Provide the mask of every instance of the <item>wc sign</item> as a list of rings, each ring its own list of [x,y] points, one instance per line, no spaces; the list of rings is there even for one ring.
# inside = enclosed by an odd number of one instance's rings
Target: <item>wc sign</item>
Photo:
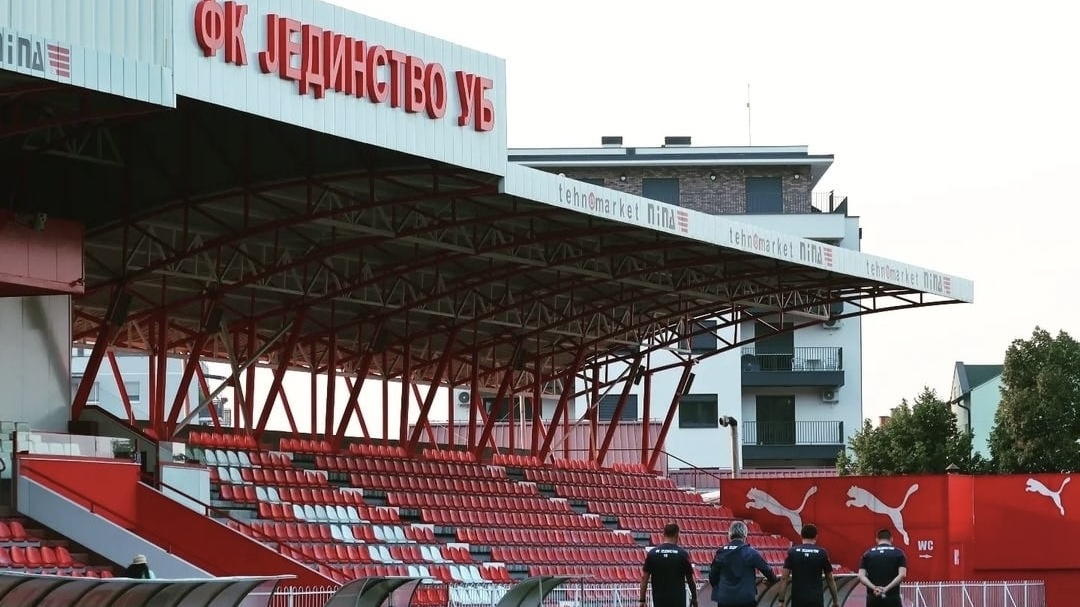
[[[921,554],[934,551],[934,540],[920,540],[916,542],[916,546],[919,550],[919,558],[930,558],[930,554]]]

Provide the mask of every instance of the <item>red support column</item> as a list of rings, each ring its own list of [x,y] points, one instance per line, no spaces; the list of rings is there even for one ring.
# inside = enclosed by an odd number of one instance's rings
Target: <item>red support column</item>
[[[582,347],[578,351],[572,364],[564,373],[561,379],[562,383],[562,393],[552,416],[552,421],[548,428],[542,445],[536,455],[541,461],[545,460],[550,452],[552,443],[559,425],[560,417],[563,417],[564,431],[564,446],[569,435],[569,402],[573,398],[575,390],[574,379],[582,366],[587,348]]]
[[[470,393],[466,449],[471,452],[476,446],[476,437],[477,412],[478,408],[483,406],[482,400],[478,398],[479,390],[479,362],[474,353],[472,360],[469,389]]]
[[[359,402],[360,394],[375,354],[369,350],[364,353],[356,370],[356,381],[351,383],[348,377],[346,383],[350,390],[347,403],[338,427],[331,440],[331,444],[335,449],[339,447],[344,437],[348,423],[354,412],[360,423],[364,438],[370,438]]]
[[[651,416],[652,372],[647,370],[644,377],[643,384],[643,396],[641,446],[640,464],[647,465],[650,451],[651,425]]]
[[[211,393],[204,373],[200,365],[196,370],[196,374],[200,388],[200,399],[198,404],[202,405],[202,399],[208,397]],[[211,419],[212,425],[216,431],[221,431],[221,424],[216,407],[212,399],[208,406],[209,414]],[[234,403],[234,411],[236,406]]]
[[[401,389],[399,403],[399,425],[398,438],[399,446],[404,447],[407,442],[408,434],[408,414],[411,401],[410,397],[411,381],[411,345],[407,342],[404,347],[404,352],[402,362],[402,368]]]
[[[298,438],[299,436],[298,428],[295,419],[291,410],[291,406],[283,386],[279,388],[278,394],[282,400],[283,407],[289,424],[292,436]]]
[[[585,415],[589,423],[589,451],[588,458],[594,461],[596,453],[597,419],[596,413],[601,397],[600,384],[600,366],[594,363],[593,370],[592,392]]]
[[[257,365],[253,364],[246,369],[245,404],[244,428],[249,431],[254,430],[254,408],[256,375]],[[248,327],[247,342],[247,352],[249,357],[254,357],[258,351],[258,341],[255,321],[251,322]],[[293,348],[289,347],[284,354],[286,356],[292,356]],[[273,397],[273,391],[271,391],[271,397]],[[252,298],[252,308],[254,303]]]
[[[495,398],[493,412],[497,412],[500,405],[506,397],[511,385],[515,369],[512,363],[506,369]],[[493,414],[488,416],[479,440],[475,448],[474,454],[478,460],[480,459],[485,445],[491,440],[496,416]],[[511,360],[516,360],[520,349],[516,347]]]
[[[456,444],[455,435],[455,413],[456,401],[454,397],[454,393],[453,386],[449,386],[447,390],[447,448],[453,450]]]
[[[677,385],[664,421],[652,451],[652,455],[649,460],[648,464],[649,470],[655,470],[665,442],[668,432],[673,421],[676,410],[684,392],[688,389],[694,363],[689,360],[684,362],[683,372]]]
[[[131,427],[136,427],[136,422],[131,401],[121,374],[115,355],[112,350],[108,350],[107,353],[113,376],[116,382],[118,391],[125,409],[128,422]]]
[[[165,432],[165,421],[166,417],[165,406],[168,370],[169,330],[167,314],[163,312],[159,315],[158,322],[156,356],[156,369],[157,376],[156,391],[156,397],[152,403],[154,424],[150,425],[160,437],[168,436]],[[166,286],[163,280],[163,292]]]
[[[268,395],[254,432],[256,440],[260,439],[265,430],[274,403],[281,389],[284,375],[287,370],[303,329],[306,314],[306,310],[302,309],[296,315],[289,338],[283,348],[279,353],[280,359],[277,366]],[[255,365],[251,365],[248,370],[253,370]],[[291,417],[291,410],[286,413]],[[248,393],[253,393],[253,387]],[[283,402],[287,409],[288,405]]]
[[[222,316],[221,309],[215,306],[211,308],[202,329],[194,338],[184,370],[179,382],[176,395],[166,423],[166,432],[164,436],[172,436],[176,423],[180,416],[181,409],[187,397],[191,381],[200,365],[201,354],[212,334],[216,332],[219,328]]]
[[[637,379],[640,372],[640,366],[642,355],[640,351],[633,359],[622,390],[598,453],[595,461],[597,464],[602,465],[614,437],[615,431],[619,424],[624,409],[629,397],[631,390]]]
[[[387,376],[388,360],[388,356],[385,350],[380,354],[381,360],[381,369],[382,373],[381,378],[382,400],[382,445],[389,445],[389,381]]]
[[[535,455],[539,446],[543,432],[542,410],[543,406],[542,396],[543,390],[542,378],[539,360],[533,378],[532,401],[533,399],[531,426],[530,449],[529,447],[530,454]]]
[[[324,433],[327,439],[336,438],[334,427],[334,421],[336,413],[336,386],[338,377],[337,368],[337,342],[336,333],[330,333],[326,358],[326,379],[327,383],[326,390],[326,397]],[[334,325],[335,307],[331,301],[331,324]]]
[[[451,359],[451,353],[456,343],[457,329],[450,329],[447,335],[444,349],[431,379],[426,397],[421,405],[416,426],[409,438],[408,451],[413,452],[419,440],[422,427],[428,425],[428,418],[439,386],[450,365]]]
[[[317,383],[319,375],[314,363],[314,345],[312,344],[309,353],[309,359],[311,362],[311,366],[309,370],[309,404],[310,426],[310,437],[313,441],[318,440],[318,419],[317,410],[318,394]]]

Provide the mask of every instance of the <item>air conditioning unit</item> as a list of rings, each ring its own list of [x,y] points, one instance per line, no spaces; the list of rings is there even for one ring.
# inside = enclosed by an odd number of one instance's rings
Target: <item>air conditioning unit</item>
[[[822,328],[828,330],[834,330],[839,329],[842,325],[842,321],[839,319],[831,319],[822,323]]]
[[[826,389],[821,392],[821,399],[823,403],[834,404],[839,402],[839,397],[837,389]]]
[[[455,399],[459,407],[466,407],[470,406],[471,402],[471,395],[469,391],[465,390],[458,390],[455,394]]]

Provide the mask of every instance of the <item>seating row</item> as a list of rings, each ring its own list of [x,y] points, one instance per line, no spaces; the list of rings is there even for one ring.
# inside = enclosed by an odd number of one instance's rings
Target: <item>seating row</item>
[[[302,554],[302,560],[309,559],[323,564],[340,563],[396,564],[470,564],[473,560],[466,549],[459,547],[416,545],[351,545],[316,543],[303,544],[287,543],[287,549]]]
[[[425,522],[447,526],[468,526],[518,528],[588,529],[604,529],[601,518],[571,514],[548,514],[508,512],[482,512],[466,510],[423,509],[420,514]]]
[[[588,501],[589,512],[619,516],[638,516],[661,517],[676,519],[687,518],[697,518],[721,520],[733,520],[734,517],[730,510],[703,504],[684,504],[676,505],[660,503],[621,502],[613,501]]]
[[[548,547],[516,546],[505,546],[501,547],[492,547],[492,560],[518,564],[561,565],[578,565],[591,564],[603,566],[612,565],[621,565],[637,562],[639,567],[645,556],[645,551],[640,547],[613,548],[565,547],[554,548]]]
[[[396,492],[387,495],[388,503],[393,506],[416,508],[437,508],[510,511],[542,513],[572,513],[569,503],[563,500],[553,500],[541,497],[509,497],[485,495],[468,495],[436,493],[410,493]]]
[[[415,476],[471,478],[484,479],[508,479],[505,468],[499,467],[457,462],[428,461],[409,459],[392,459],[370,458],[347,455],[316,455],[315,460],[316,467],[323,470],[354,473],[361,472]]]
[[[67,549],[62,546],[53,547],[47,546],[13,546],[9,547],[0,547],[0,567],[8,568],[13,567],[38,569],[43,568],[84,568],[86,564],[75,561]]]
[[[483,566],[443,565],[422,566],[418,565],[343,565],[340,570],[346,580],[375,576],[396,576],[429,577],[445,584],[465,584],[508,583],[513,582],[505,567],[496,565]],[[417,604],[414,596],[413,604]]]
[[[260,468],[247,468],[216,466],[208,467],[211,483],[249,484],[306,487],[327,487],[327,477],[325,472],[316,470],[300,470],[293,468],[280,468],[276,469]]]
[[[602,487],[567,485],[555,485],[556,496],[567,498],[594,501],[652,503],[657,502],[658,492],[654,489],[613,487]],[[663,492],[664,501],[670,504],[704,504],[699,495],[676,491]]]
[[[252,450],[258,450],[260,447],[253,436],[218,432],[209,432],[193,431],[188,434],[187,443],[194,446],[220,448],[226,448]]]
[[[535,485],[524,483],[515,483],[510,481],[400,476],[371,473],[351,474],[350,484],[355,487],[387,491],[434,492],[445,493],[535,496],[539,494]]]
[[[63,576],[61,577],[83,578],[107,579],[115,577],[110,567],[81,568],[76,568],[72,569],[59,567],[24,567],[12,565],[13,566],[0,566],[0,570],[4,569],[14,571],[21,573],[30,573]]]
[[[626,530],[653,533],[659,529],[663,529],[665,525],[671,522],[671,518],[663,517],[619,516],[619,528]],[[732,521],[727,520],[688,518],[679,520],[679,524],[684,536],[688,532],[723,533],[727,532]],[[746,522],[751,533],[761,533],[760,527],[752,519]]]
[[[293,468],[292,459],[286,454],[277,452],[261,452],[255,451],[251,452],[217,449],[209,449],[201,450],[197,448],[192,450],[192,458],[203,462],[208,466],[256,467],[269,468]]]
[[[715,549],[728,543],[727,535],[720,533],[689,533],[680,536],[680,545],[686,548],[711,548]],[[751,535],[748,543],[759,549],[776,549],[787,550],[792,542],[780,536],[763,535]],[[654,545],[663,542],[662,533],[654,533],[651,538]]]
[[[629,533],[614,533],[608,530],[574,530],[552,529],[514,529],[474,527],[461,527],[456,530],[457,539],[465,543],[492,546],[520,545],[525,546],[548,546],[552,545],[565,546],[637,546],[633,538]]]
[[[259,518],[272,520],[340,524],[359,524],[373,521],[362,516],[354,506],[334,506],[310,505],[258,502],[257,509]]]
[[[273,503],[293,503],[329,506],[344,506],[364,512],[363,508],[371,508],[365,505],[361,491],[331,489],[327,488],[285,487],[219,484],[218,489],[222,500],[244,503],[266,502]]]
[[[26,542],[30,539],[27,534],[25,529],[21,522],[17,520],[10,520],[8,521],[0,521],[0,542]]]
[[[245,524],[230,520],[228,525],[249,535],[284,541],[346,542],[340,525],[305,523],[291,523],[253,520]],[[433,531],[428,527],[417,526],[403,527],[391,527],[375,525],[351,526],[350,534],[364,543],[379,543],[396,544],[421,542],[436,543]],[[402,532],[405,539],[401,540]]]
[[[477,461],[475,456],[472,452],[461,450],[453,449],[426,448],[422,453],[423,458],[435,461],[448,462],[474,463]]]
[[[601,568],[585,565],[528,565],[529,576],[567,576],[579,578],[585,582],[639,582],[641,578],[641,560],[634,565],[616,566],[608,566]]]
[[[549,468],[525,469],[525,478],[531,481],[549,484],[600,487],[611,487],[656,489],[683,493],[670,478],[651,476],[622,474],[618,473],[555,469]]]
[[[392,526],[372,525],[326,524],[329,528],[330,540],[346,543],[406,543],[411,541],[405,537],[401,527]],[[297,539],[301,541],[305,540],[304,533],[311,531],[307,524],[297,523],[296,529]],[[316,527],[318,536],[309,536],[313,540],[317,540],[323,537],[323,527],[320,525]],[[290,528],[286,527],[285,534],[291,534]],[[274,524],[288,524],[277,521],[273,521]]]

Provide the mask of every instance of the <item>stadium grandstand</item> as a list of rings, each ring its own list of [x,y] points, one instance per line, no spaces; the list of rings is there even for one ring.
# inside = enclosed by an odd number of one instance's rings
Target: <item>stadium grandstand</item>
[[[409,579],[412,606],[496,604],[514,585],[539,575],[574,581],[574,587],[636,588],[644,551],[673,519],[701,569],[735,518],[733,511],[664,475],[664,442],[698,358],[678,347],[707,330],[729,351],[750,343],[734,329],[749,318],[787,332],[850,316],[973,301],[973,284],[963,278],[619,192],[507,161],[504,63],[493,57],[316,1],[291,14],[272,1],[116,0],[65,13],[58,2],[0,4],[0,100],[8,111],[0,135],[7,176],[0,184],[9,208],[0,212],[0,339],[5,507],[0,525],[0,570],[111,582],[138,553],[162,580],[273,579],[283,596],[322,605],[358,579]],[[645,423],[618,422],[630,385],[662,373],[678,377],[672,391],[643,402]],[[148,419],[137,419],[116,359],[128,351],[149,357],[149,386],[138,395]],[[779,568],[790,540],[751,520],[752,542]],[[96,405],[101,370],[111,370],[127,412],[119,417]],[[282,384],[289,372],[312,376],[311,402],[289,402]],[[546,405],[500,417],[491,404],[527,397]],[[600,424],[594,414],[601,393],[622,395],[611,422]],[[90,351],[84,371],[71,382],[71,344]],[[215,387],[208,383],[204,361],[226,364],[231,372]],[[219,419],[214,402],[227,392],[235,408],[228,424]],[[648,353],[678,352],[678,364],[651,367]],[[365,382],[379,383],[381,402],[360,401]],[[166,382],[168,361],[183,360],[179,381]],[[272,414],[287,418],[288,431],[268,428]],[[268,385],[256,388],[256,368],[271,373]],[[440,441],[431,426],[449,425]]]

